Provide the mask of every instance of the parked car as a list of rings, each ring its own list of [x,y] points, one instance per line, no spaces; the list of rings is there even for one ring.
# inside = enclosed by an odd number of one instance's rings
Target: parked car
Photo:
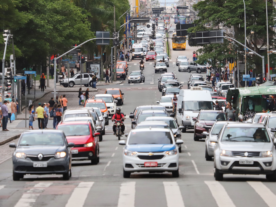
[[[74,77],[70,78],[65,78],[60,81],[60,84],[64,86],[65,87],[74,87],[74,85],[84,85],[86,87],[91,86],[92,88],[92,73],[84,73],[80,74],[76,74]]]

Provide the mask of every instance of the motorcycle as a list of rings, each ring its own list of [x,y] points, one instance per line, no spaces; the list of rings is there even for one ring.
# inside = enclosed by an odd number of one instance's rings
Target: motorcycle
[[[123,124],[123,120],[117,121],[119,120],[114,120],[115,123],[114,124],[116,127],[116,135],[118,138],[119,141],[121,137],[122,136],[123,136],[122,130],[121,129]]]
[[[144,64],[140,64],[140,70],[144,70]]]

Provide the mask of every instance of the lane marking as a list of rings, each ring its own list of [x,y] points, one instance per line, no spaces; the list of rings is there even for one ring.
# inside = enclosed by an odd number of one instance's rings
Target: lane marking
[[[119,148],[117,147],[114,149],[117,150]]]
[[[115,153],[113,153],[111,157],[114,157]]]
[[[188,151],[188,155],[191,156],[191,155]]]
[[[185,206],[182,198],[180,189],[177,183],[178,182],[163,182],[164,188],[165,188],[165,192],[167,204],[168,207],[183,207]]]
[[[215,181],[205,181],[205,183],[209,188],[210,192],[211,190],[212,195],[216,201],[218,206],[221,207],[235,207],[235,206],[233,202],[229,196],[225,189],[219,182]]]
[[[145,83],[139,83],[143,85]]]
[[[125,182],[127,183],[122,183],[120,187],[120,192],[118,202],[118,207],[134,207],[135,203],[135,182]]]
[[[15,206],[16,207],[31,207],[35,203],[37,199],[43,191],[51,185],[53,184],[49,182],[45,182],[41,183],[42,182],[38,183],[28,190],[27,192],[23,193],[22,197],[20,198]]]
[[[94,183],[95,182],[81,182],[74,190],[68,201],[66,205],[66,207],[73,207],[80,206],[80,207],[84,205],[85,201],[90,190]]]
[[[276,202],[276,197],[274,193],[267,187],[261,182],[247,182],[257,193],[269,207],[274,207]]]
[[[110,165],[111,161],[109,161],[105,167],[104,170],[104,172],[109,165]]]
[[[0,185],[0,190],[4,188],[6,186],[4,185]]]
[[[199,172],[197,167],[194,161],[195,160],[191,160],[191,162],[192,162],[194,167],[197,174],[200,174],[200,172]]]
[[[125,84],[121,84],[119,85],[123,85]]]
[[[184,146],[187,150],[187,146],[185,145]]]

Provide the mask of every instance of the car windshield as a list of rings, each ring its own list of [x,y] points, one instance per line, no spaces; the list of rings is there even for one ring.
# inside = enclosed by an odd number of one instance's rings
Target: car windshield
[[[187,59],[187,57],[185,56],[178,56],[178,59]]]
[[[64,116],[64,120],[68,118],[83,117],[87,117],[90,115],[87,113],[78,113],[76,114],[67,114]]]
[[[133,72],[129,75],[132,76],[140,76],[141,74],[141,73],[137,71],[138,72]]]
[[[20,140],[19,145],[20,146],[63,146],[64,144],[64,139],[61,133],[49,132],[44,132],[42,133],[29,133],[23,134]]]
[[[162,55],[158,55],[156,58],[156,59],[161,60],[164,58],[162,57],[166,58]]]
[[[167,65],[163,62],[158,62],[157,61],[156,66],[165,66]]]
[[[276,126],[276,117],[270,117],[269,120],[268,128],[275,128]]]
[[[116,95],[120,95],[120,94],[119,90],[108,90],[107,89],[106,94]]]
[[[173,141],[170,132],[151,131],[141,131],[143,132],[137,131],[132,131],[128,139],[128,144],[131,145],[138,145],[153,144],[157,144],[161,145],[168,144],[173,144]]]
[[[262,115],[255,115],[253,122],[254,123],[258,123]]]
[[[116,71],[119,72],[124,72],[124,69],[122,68],[117,68]]]
[[[213,110],[213,102],[211,101],[185,101],[184,104],[184,110],[187,111],[191,111],[208,110]]]
[[[226,142],[270,142],[270,139],[267,132],[265,128],[255,127],[226,127],[226,128],[223,133],[221,141]]]
[[[176,129],[177,128],[177,124],[176,124],[175,120],[164,119],[160,120],[160,119],[149,118],[149,119],[145,121],[163,121],[172,129]]]
[[[110,97],[97,96],[96,95],[95,100],[102,100],[106,102],[104,103],[113,103],[113,99],[114,98]]]
[[[159,47],[154,50],[156,51],[161,51],[162,53],[163,49]]]
[[[150,113],[140,114],[137,121],[138,124],[142,122],[143,121],[145,121],[147,117],[158,116],[167,116],[165,112],[163,113]]]
[[[180,89],[176,87],[169,87],[171,88],[167,88],[166,93],[175,93],[179,94]]]
[[[205,84],[207,83],[200,82],[196,82],[192,85],[195,86],[207,85]]]
[[[201,112],[199,118],[199,120],[204,121],[202,120],[207,121],[225,121],[226,119],[225,114],[220,112]]]
[[[92,103],[86,103],[86,107],[96,107],[102,109],[106,109],[106,107],[104,103],[100,103],[94,102]]]
[[[163,76],[161,80],[161,82],[165,82],[170,79],[173,79],[173,76]]]
[[[148,52],[148,55],[155,55],[155,52]]]
[[[212,88],[206,87],[202,87],[202,90],[212,91]]]
[[[211,135],[218,135],[223,127],[225,125],[223,124],[215,124],[211,132]]]
[[[136,129],[142,129],[151,127],[152,128],[169,128],[169,126],[165,125],[152,125],[148,124],[150,125],[140,125],[136,126]]]
[[[90,132],[89,125],[85,124],[72,124],[67,125],[60,125],[58,126],[58,130],[62,130],[65,134],[67,136],[81,136],[90,135]]]
[[[188,62],[181,62],[180,65],[183,66],[187,66],[188,64]]]
[[[222,90],[228,90],[230,88],[234,88],[234,85],[222,85]]]
[[[134,52],[142,52],[144,50],[141,48],[134,48]]]
[[[203,77],[199,76],[194,76],[190,79],[193,80],[203,80]]]

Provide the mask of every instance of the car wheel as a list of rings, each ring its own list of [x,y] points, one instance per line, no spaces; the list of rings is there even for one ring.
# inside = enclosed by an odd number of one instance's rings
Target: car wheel
[[[156,73],[157,73],[156,69],[155,72]]]
[[[179,169],[175,170],[177,171],[172,171],[172,177],[179,177]]]
[[[121,105],[123,105],[124,104],[122,99],[121,101]]]
[[[128,171],[123,170],[123,177],[126,178],[130,178],[131,172],[126,172]]]
[[[186,128],[185,126],[182,130],[182,133],[185,133],[186,132]]]
[[[75,83],[74,85],[74,82],[70,81],[72,82],[69,82],[69,87],[74,87]]]
[[[270,181],[276,181],[276,171],[273,171],[273,174],[266,175],[266,179]]]
[[[99,150],[97,146],[96,157],[93,157],[91,160],[91,164],[94,165],[98,164],[99,162],[99,158],[100,160],[99,155]]]
[[[88,84],[84,84],[85,87],[88,87]]]
[[[17,181],[24,177],[24,174],[21,174],[13,172],[13,180],[16,181]]]
[[[197,73],[201,73],[201,70],[199,69],[198,68]]]
[[[145,82],[145,79],[142,81]]]
[[[66,84],[62,85],[66,88],[68,87],[68,84]]]
[[[207,149],[205,147],[205,157],[206,161],[212,161],[212,156],[209,156]]]
[[[168,66],[166,67],[169,67],[169,63]]]
[[[191,71],[192,70],[188,69],[188,73],[191,73]]]
[[[216,167],[215,169],[214,176],[216,181],[222,181],[223,179],[223,173],[220,173],[218,169]]]
[[[142,79],[141,78],[139,83],[142,83]]]
[[[92,85],[92,81],[91,82],[90,80],[89,85],[91,88],[93,84]]]
[[[182,147],[180,145],[179,149],[179,153],[183,152],[182,151]]]
[[[130,84],[130,81],[128,81],[128,84]]]
[[[68,172],[63,174],[63,180],[69,180],[71,176],[71,169],[69,169]]]

